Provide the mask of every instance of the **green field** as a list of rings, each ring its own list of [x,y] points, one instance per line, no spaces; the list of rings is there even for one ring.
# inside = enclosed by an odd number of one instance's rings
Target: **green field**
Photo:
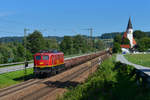
[[[85,83],[81,84],[80,84],[76,87],[74,87],[68,88],[68,92],[66,92],[63,96],[59,97],[58,95],[58,100],[149,100],[150,96],[150,88],[146,87],[146,89],[142,84],[142,82],[140,82],[140,85],[137,85],[136,80],[135,74],[130,74],[134,71],[134,67],[128,65],[122,64],[119,62],[116,63],[115,61],[115,57],[113,55],[113,58],[110,58],[104,61],[95,73],[87,79]]]
[[[21,71],[16,71],[3,74],[0,74],[0,88],[2,88],[15,84],[19,83],[23,81],[24,81],[24,70],[19,70]],[[28,70],[27,68],[27,73],[26,80],[32,78],[33,76],[33,68],[29,68]]]
[[[127,54],[129,55],[124,55],[127,60],[135,64],[138,64],[143,66],[150,67],[150,54],[135,54],[131,55]]]

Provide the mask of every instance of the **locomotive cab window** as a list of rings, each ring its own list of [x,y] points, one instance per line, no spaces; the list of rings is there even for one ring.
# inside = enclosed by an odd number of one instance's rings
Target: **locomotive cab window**
[[[49,56],[45,55],[47,56],[43,56],[43,60],[49,60]]]
[[[36,60],[41,60],[41,56],[36,56]]]

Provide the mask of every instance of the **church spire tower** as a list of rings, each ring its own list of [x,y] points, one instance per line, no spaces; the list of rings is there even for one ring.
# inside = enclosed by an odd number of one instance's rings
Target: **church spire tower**
[[[129,50],[134,50],[134,46],[136,45],[136,41],[134,40],[133,33],[133,29],[131,21],[131,17],[130,16],[128,22],[126,32],[124,32],[123,36],[123,40],[121,46],[122,52],[130,53],[129,52],[131,51]],[[128,39],[130,44],[124,44],[124,39]]]
[[[132,28],[131,17],[129,17],[128,26],[127,25],[127,30],[130,29],[134,29]]]
[[[134,45],[133,40],[134,42],[133,37],[133,29],[131,21],[131,17],[130,16],[128,23],[127,30],[126,31],[128,40],[129,38],[131,48],[133,48]]]

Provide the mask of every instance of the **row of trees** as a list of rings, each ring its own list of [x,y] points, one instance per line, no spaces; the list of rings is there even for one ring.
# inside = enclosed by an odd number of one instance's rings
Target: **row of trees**
[[[66,54],[70,54],[85,53],[90,51],[101,50],[105,48],[105,47],[104,43],[100,40],[97,39],[96,41],[90,39],[80,35],[77,35],[73,37],[69,36],[65,36],[63,41],[61,42],[60,46],[60,50],[64,52]]]
[[[10,43],[0,44],[0,63],[4,63],[15,62],[23,61],[24,59],[25,53],[24,55],[24,50],[25,50],[23,45],[20,43],[13,42],[15,43]],[[28,61],[30,59],[32,59],[32,55],[29,51],[28,49],[27,51],[27,57]]]
[[[41,32],[40,32],[36,30],[31,34],[28,35],[26,41],[20,42],[22,43],[17,42],[5,43],[0,43],[0,61],[1,65],[3,63],[15,62],[24,61],[25,53],[24,43],[26,42],[27,52],[26,56],[27,60],[31,60],[33,59],[32,55],[40,51],[41,50],[45,50],[56,49],[60,51],[64,52],[65,55],[75,54],[80,53],[84,53],[92,51],[101,50],[105,48],[105,47],[104,43],[100,40],[91,40],[85,36],[78,35],[74,36],[64,36],[64,39],[59,43],[54,39],[44,38]]]

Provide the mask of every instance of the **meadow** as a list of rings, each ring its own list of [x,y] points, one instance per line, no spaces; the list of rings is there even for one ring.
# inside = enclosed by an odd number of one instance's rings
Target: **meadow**
[[[24,79],[26,80],[33,78],[33,68],[31,68],[27,69],[27,71],[26,78],[24,78],[25,73],[24,75],[24,70],[21,70],[7,73],[1,74],[0,75],[0,88],[4,88],[12,85],[17,84],[24,81]]]
[[[126,54],[128,55],[124,55],[127,60],[135,64],[142,65],[143,66],[150,67],[150,54],[134,54],[130,55],[132,54]]]

